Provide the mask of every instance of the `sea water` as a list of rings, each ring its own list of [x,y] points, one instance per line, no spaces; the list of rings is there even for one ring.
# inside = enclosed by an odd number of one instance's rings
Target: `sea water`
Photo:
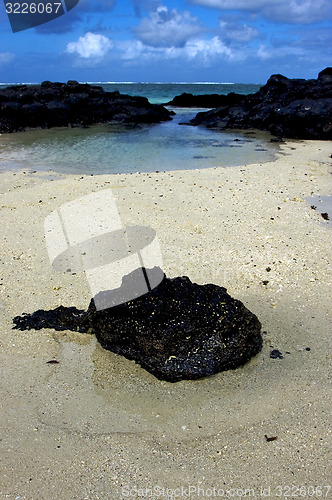
[[[147,172],[204,168],[222,166],[233,166],[266,162],[274,159],[278,149],[276,144],[270,142],[271,135],[249,131],[232,131],[222,132],[183,124],[195,116],[202,108],[170,108],[176,113],[171,121],[154,124],[124,125],[97,125],[86,128],[58,128],[46,130],[33,130],[17,133],[0,135],[0,170],[15,168],[22,168],[36,170],[51,170],[63,173],[97,174],[131,172]],[[165,103],[184,92],[195,94],[227,94],[232,91],[246,95],[256,92],[260,86],[247,84],[175,83],[99,83],[107,91],[118,90],[122,93],[147,97],[151,103]]]

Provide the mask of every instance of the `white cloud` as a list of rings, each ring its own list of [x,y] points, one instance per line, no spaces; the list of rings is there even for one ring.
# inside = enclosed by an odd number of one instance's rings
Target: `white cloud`
[[[180,13],[175,9],[170,10],[165,6],[160,6],[151,12],[149,18],[143,18],[140,25],[134,29],[136,36],[146,45],[153,47],[183,47],[187,40],[198,35],[203,29],[197,18],[191,16],[189,12],[185,11]]]
[[[102,35],[89,32],[87,32],[84,36],[80,37],[77,42],[71,42],[67,44],[66,52],[76,54],[80,57],[86,59],[102,59],[109,51],[113,46],[113,42],[108,38]]]
[[[266,60],[271,58],[273,54],[272,55],[272,51],[268,49],[265,45],[260,45],[257,50],[257,57],[262,60]]]
[[[234,52],[228,47],[217,37],[217,36],[207,40],[201,39],[190,40],[182,47],[153,47],[144,45],[141,41],[126,41],[118,45],[118,49],[122,54],[121,58],[127,61],[142,63],[144,61],[162,61],[177,60],[184,63],[194,61],[206,67],[214,64],[217,59],[238,60],[242,59],[242,55]]]
[[[235,54],[221,41],[219,37],[216,36],[209,40],[195,40],[188,42],[185,48],[187,55],[190,59],[198,58],[202,59],[205,63],[210,62],[217,57],[221,56],[230,59],[236,58]]]
[[[263,9],[263,13],[266,17],[278,22],[301,24],[311,24],[315,22],[323,21],[330,17],[331,17],[331,5],[330,0],[282,0],[276,4],[267,2],[267,6]]]
[[[274,61],[281,60],[287,60],[287,58],[295,56],[298,60],[305,56],[305,51],[301,47],[293,46],[288,44],[283,46],[273,47],[268,47],[262,44],[258,48],[256,54],[257,58],[263,61],[268,61],[266,60],[273,59]]]
[[[156,64],[166,64],[171,61],[184,66],[191,65],[191,67],[208,68],[214,68],[225,63],[242,63],[249,61],[257,60],[267,64],[270,61],[288,61],[289,58],[295,58],[295,60],[301,60],[305,55],[305,51],[297,45],[283,44],[274,47],[269,45],[262,44],[258,46],[254,46],[241,43],[235,46],[229,46],[225,43],[217,36],[209,39],[196,39],[190,40],[182,47],[153,47],[144,45],[141,41],[137,40],[126,41],[117,43],[115,49],[119,58],[123,60],[126,66],[130,66]]]
[[[0,53],[0,65],[3,65],[8,63],[14,58],[14,54],[7,52],[3,52],[5,53]]]
[[[247,11],[253,13],[260,13],[266,18],[279,22],[301,24],[309,24],[325,20],[331,17],[332,13],[331,4],[330,0],[237,0],[237,3],[232,0],[191,0],[191,4],[201,5],[207,7],[215,8],[219,10],[228,10]]]
[[[258,30],[245,24],[243,25],[237,25],[239,24],[225,22],[221,19],[220,25],[222,32],[223,38],[240,42],[247,42],[251,41],[259,36]]]
[[[120,53],[121,53],[121,59],[126,60],[137,60],[141,58],[144,54],[145,53],[150,52],[148,53],[155,52],[150,49],[147,49],[141,41],[137,40],[138,41],[129,41],[121,42],[117,45]]]

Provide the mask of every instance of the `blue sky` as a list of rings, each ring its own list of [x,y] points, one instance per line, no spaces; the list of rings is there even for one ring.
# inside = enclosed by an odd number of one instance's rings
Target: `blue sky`
[[[5,9],[4,3],[0,1],[0,82],[40,82],[44,80],[63,81],[74,79],[81,81],[91,81],[192,82],[197,81],[251,83],[265,83],[271,74],[280,73],[291,78],[316,78],[319,71],[332,64],[331,51],[332,43],[331,0],[100,0],[80,0],[77,6],[61,17],[38,27],[19,32],[13,34]]]

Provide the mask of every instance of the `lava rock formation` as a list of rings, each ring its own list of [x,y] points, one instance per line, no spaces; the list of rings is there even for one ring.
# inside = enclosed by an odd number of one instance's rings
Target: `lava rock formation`
[[[138,97],[121,94],[117,91],[113,92],[107,92],[100,86],[85,84],[80,84],[76,81],[69,81],[65,83],[44,81],[41,85],[20,85],[10,86],[0,90],[0,133],[18,132],[26,129],[87,126],[99,123],[121,124],[126,123],[155,123],[172,119],[173,113],[161,105],[152,104],[144,97]]]

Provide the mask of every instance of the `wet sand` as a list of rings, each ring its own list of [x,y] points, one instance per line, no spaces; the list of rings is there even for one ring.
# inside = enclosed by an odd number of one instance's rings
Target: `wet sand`
[[[299,486],[307,496],[328,498],[331,437],[330,402],[331,390],[328,374],[331,364],[331,225],[306,200],[315,195],[332,196],[330,143],[314,141],[290,141],[281,146],[281,154],[275,162],[240,167],[168,172],[96,176],[62,175],[49,172],[6,172],[0,175],[1,199],[1,414],[1,453],[0,498],[49,499],[183,498],[268,496],[272,498],[300,495]],[[44,240],[44,218],[63,203],[108,187],[114,192],[123,224],[147,225],[157,230],[162,249],[165,274],[170,277],[185,275],[197,283],[213,283],[223,286],[257,315],[262,324],[264,344],[262,352],[243,367],[196,381],[185,381],[174,384],[159,381],[133,362],[102,349],[93,336],[68,331],[58,332],[49,329],[24,331],[12,330],[13,316],[42,309],[52,309],[60,305],[86,308],[91,300],[85,277],[58,274],[51,268]],[[278,350],[283,358],[271,359],[271,350]]]

